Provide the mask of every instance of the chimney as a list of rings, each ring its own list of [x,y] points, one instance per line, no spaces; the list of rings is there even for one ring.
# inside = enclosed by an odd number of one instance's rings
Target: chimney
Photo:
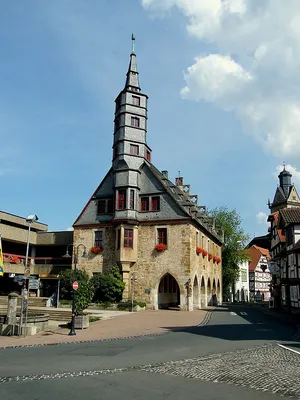
[[[175,178],[175,185],[178,186],[183,186],[183,177],[179,177]]]
[[[162,170],[164,171],[161,171],[164,176],[168,179],[168,171],[166,170]]]

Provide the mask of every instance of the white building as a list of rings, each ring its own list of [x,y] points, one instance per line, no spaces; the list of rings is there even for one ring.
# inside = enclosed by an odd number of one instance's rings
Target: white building
[[[243,302],[247,302],[249,299],[249,279],[248,268],[249,262],[245,261],[239,264],[239,277],[235,284],[235,301]]]

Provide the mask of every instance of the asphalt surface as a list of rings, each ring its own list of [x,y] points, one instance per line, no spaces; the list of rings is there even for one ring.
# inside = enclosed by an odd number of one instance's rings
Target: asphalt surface
[[[300,394],[300,351],[299,344],[293,340],[294,329],[252,307],[242,306],[218,307],[209,315],[203,326],[199,320],[199,326],[176,329],[168,326],[168,333],[155,336],[89,343],[79,343],[40,347],[0,349],[0,398],[19,400],[76,399],[120,399],[124,400],[145,399],[161,400],[170,398],[175,399],[235,399],[275,399],[292,397],[299,398]]]

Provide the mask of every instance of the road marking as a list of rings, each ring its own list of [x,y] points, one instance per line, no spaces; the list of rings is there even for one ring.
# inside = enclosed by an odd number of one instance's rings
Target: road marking
[[[281,344],[277,343],[277,345],[285,349],[298,354],[300,355],[300,352],[296,350],[290,348]]]
[[[238,315],[234,312],[230,312],[231,315]]]
[[[240,312],[241,315],[248,315],[247,312]]]

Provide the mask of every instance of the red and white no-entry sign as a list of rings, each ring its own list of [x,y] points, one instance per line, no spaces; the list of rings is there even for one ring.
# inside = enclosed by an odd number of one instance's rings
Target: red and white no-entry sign
[[[78,286],[78,282],[76,281],[74,282],[73,282],[72,286],[73,290],[77,290],[79,285]]]

